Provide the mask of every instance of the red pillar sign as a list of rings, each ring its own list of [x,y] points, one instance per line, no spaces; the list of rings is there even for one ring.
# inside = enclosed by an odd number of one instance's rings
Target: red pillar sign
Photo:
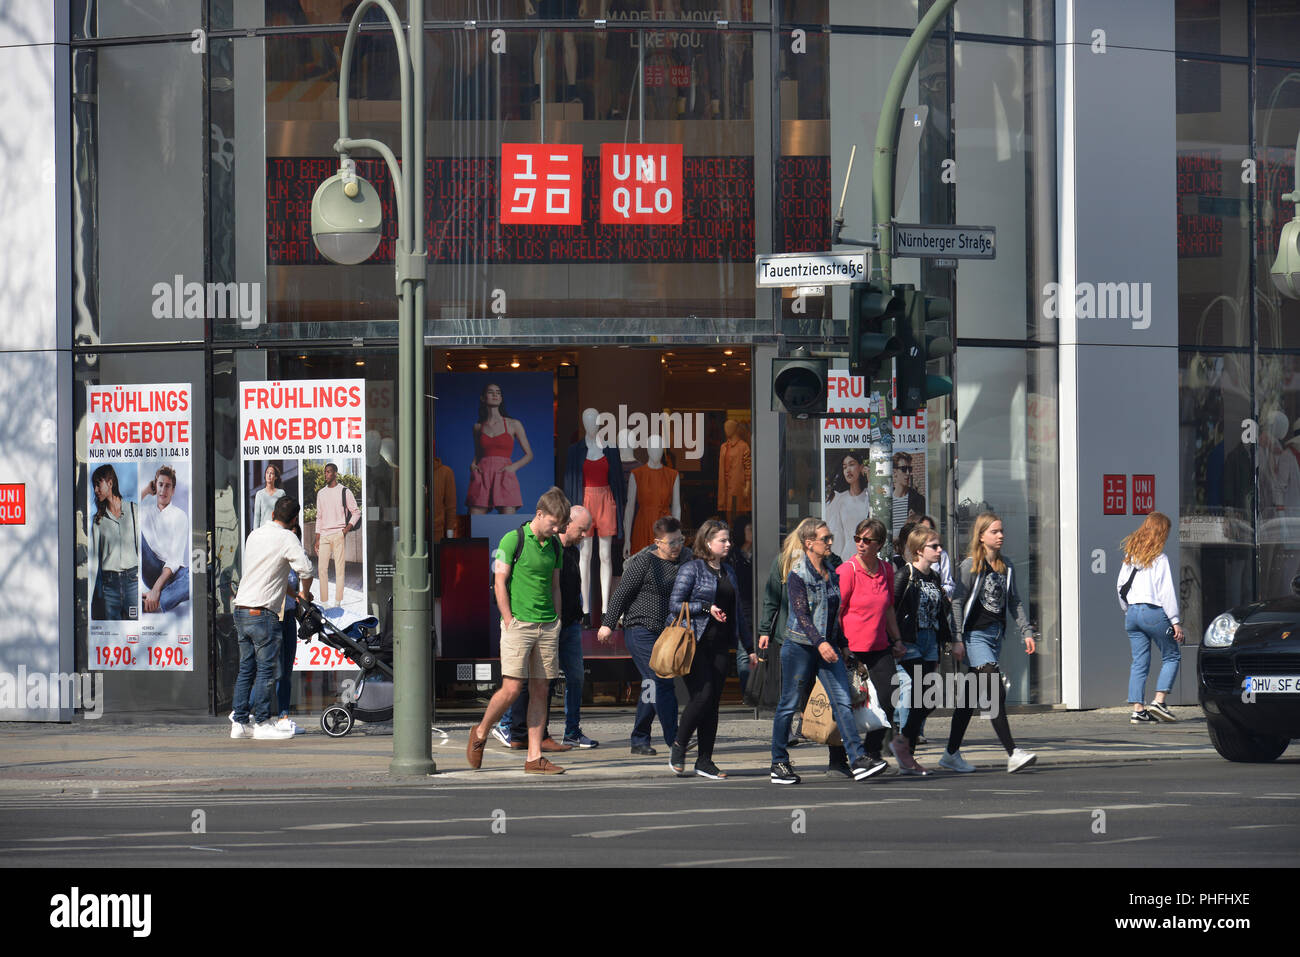
[[[25,525],[25,484],[0,484],[0,525]]]
[[[683,181],[683,148],[681,144],[607,144],[601,146],[601,194],[600,223],[609,225],[680,225],[682,221]]]
[[[1132,479],[1132,515],[1146,515],[1154,511],[1155,489],[1155,476],[1151,474],[1133,474]]]
[[[1127,511],[1127,476],[1123,474],[1105,474],[1103,478],[1103,515],[1125,515]]]

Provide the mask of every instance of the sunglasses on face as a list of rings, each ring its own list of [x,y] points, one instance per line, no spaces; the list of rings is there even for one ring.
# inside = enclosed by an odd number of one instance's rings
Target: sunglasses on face
[[[826,544],[831,544],[834,539],[833,535],[827,535],[823,536],[817,536],[816,541]]]
[[[865,535],[861,536],[855,536],[854,541],[860,544],[874,544],[879,545],[881,541],[868,536]]]
[[[925,549],[934,549],[941,550],[942,548],[941,544],[937,543],[929,543],[923,546],[923,550]]]
[[[678,539],[669,540],[663,539],[657,539],[656,542],[664,545],[669,548],[676,548],[681,547],[684,543],[684,538],[680,538]]]

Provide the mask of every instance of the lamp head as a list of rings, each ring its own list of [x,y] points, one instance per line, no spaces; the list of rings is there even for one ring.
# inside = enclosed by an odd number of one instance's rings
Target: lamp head
[[[313,196],[311,208],[311,227],[314,243],[322,255],[333,262],[346,265],[359,264],[370,258],[378,246],[382,233],[383,209],[378,193],[370,183],[347,169],[332,176],[322,183]]]
[[[1271,268],[1270,272],[1274,285],[1282,295],[1292,299],[1300,299],[1300,216],[1285,224],[1280,236],[1277,256]]]

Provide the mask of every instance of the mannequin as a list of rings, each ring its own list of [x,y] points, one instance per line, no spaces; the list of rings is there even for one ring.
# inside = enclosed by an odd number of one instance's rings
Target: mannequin
[[[720,451],[718,481],[718,510],[730,524],[738,515],[750,510],[751,474],[750,446],[741,438],[739,423],[729,418],[723,426],[727,438]]]
[[[681,516],[680,493],[680,476],[677,471],[664,465],[662,440],[657,434],[649,438],[647,449],[648,463],[632,471],[628,479],[627,500],[624,527],[631,530],[625,537],[623,555],[624,559],[654,543],[653,523],[660,518],[670,514],[680,521]]]
[[[586,0],[525,0],[527,17],[543,19],[582,19],[586,17]],[[561,48],[565,80],[563,102],[582,102],[576,88],[577,72],[577,50],[574,33],[566,31],[560,35],[559,44]],[[543,71],[542,64],[544,47],[553,38],[540,31],[534,55],[534,76],[539,99],[548,99],[543,88]]]
[[[593,536],[599,543],[602,614],[606,609],[611,590],[612,572],[612,544],[614,537],[623,535],[622,516],[624,509],[621,459],[617,449],[605,447],[598,433],[598,411],[589,407],[581,414],[585,437],[571,446],[568,453],[565,477],[565,492],[571,503],[584,505],[592,514],[593,522],[591,530],[580,544],[580,578],[583,612],[591,615],[590,588],[592,545]]]

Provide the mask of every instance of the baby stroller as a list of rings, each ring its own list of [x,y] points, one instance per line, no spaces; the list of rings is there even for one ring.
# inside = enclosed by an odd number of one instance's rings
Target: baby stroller
[[[322,614],[320,607],[313,603],[299,601],[296,614],[300,638],[309,639],[316,635],[325,644],[343,653],[361,669],[358,678],[345,681],[337,703],[326,708],[320,719],[321,728],[329,737],[341,737],[349,734],[355,720],[378,722],[392,720],[394,695],[391,641],[381,637],[378,618],[370,617],[356,621],[341,629]]]

